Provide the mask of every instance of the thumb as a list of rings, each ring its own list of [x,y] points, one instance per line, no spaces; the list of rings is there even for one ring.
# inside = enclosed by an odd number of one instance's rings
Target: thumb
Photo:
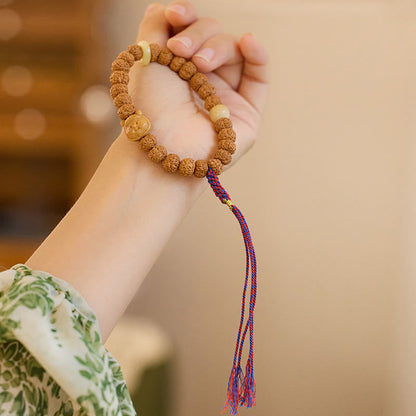
[[[157,43],[161,46],[166,46],[167,41],[169,38],[169,30],[170,26],[168,22],[165,17],[165,6],[161,4],[157,3],[153,3],[148,6],[146,10],[138,31],[137,41],[141,40],[145,40],[151,43]]]

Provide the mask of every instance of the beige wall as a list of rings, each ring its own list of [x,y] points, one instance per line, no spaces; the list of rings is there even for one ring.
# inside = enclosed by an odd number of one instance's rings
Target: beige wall
[[[409,146],[415,139],[416,5],[409,1],[334,1],[253,1],[199,1],[194,2],[201,15],[217,16],[227,30],[239,35],[252,30],[269,48],[273,68],[271,94],[257,144],[235,167],[221,176],[221,181],[246,217],[251,230],[258,259],[258,298],[255,317],[255,375],[257,386],[257,408],[240,413],[262,416],[408,416],[416,414],[416,272],[416,147]],[[227,208],[221,205],[212,192],[207,190],[178,229],[127,311],[153,317],[171,334],[178,351],[178,378],[175,384],[173,416],[209,416],[220,414],[233,357],[245,263],[244,247],[238,224]],[[114,49],[119,50],[136,35],[135,19],[145,7],[143,3],[134,15],[129,8],[120,5],[119,16],[130,17],[132,28]]]

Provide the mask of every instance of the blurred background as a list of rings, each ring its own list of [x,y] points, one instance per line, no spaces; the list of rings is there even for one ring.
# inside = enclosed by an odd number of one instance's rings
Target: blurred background
[[[240,415],[267,416],[413,416],[416,412],[416,109],[416,3],[409,0],[281,0],[211,1],[193,0],[199,14],[216,17],[227,31],[239,35],[251,31],[268,47],[272,68],[271,92],[256,146],[233,168],[222,175],[222,182],[243,212],[250,227],[258,261],[258,294],[255,317],[254,372],[257,385],[257,408],[241,409]],[[137,28],[149,1],[111,0],[34,1],[0,0],[0,264],[8,267],[26,260],[75,202],[121,127],[109,94],[111,62],[136,39]],[[218,416],[225,401],[239,319],[241,289],[245,270],[244,244],[238,224],[209,191],[202,196],[167,245],[106,345],[119,361],[139,416]],[[193,243],[196,234],[207,236],[195,247]],[[184,268],[195,271],[190,276],[183,273]]]

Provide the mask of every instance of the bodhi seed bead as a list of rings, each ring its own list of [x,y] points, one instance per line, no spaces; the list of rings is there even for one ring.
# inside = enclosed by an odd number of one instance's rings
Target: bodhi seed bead
[[[222,163],[222,164],[226,165],[230,163],[232,159],[232,155],[227,150],[221,149],[217,149],[214,155],[214,158],[219,159]]]
[[[196,72],[189,81],[189,83],[192,89],[197,92],[198,90],[203,84],[208,83],[208,79],[206,75],[202,73],[198,72]]]
[[[184,176],[192,176],[194,172],[195,168],[195,161],[191,158],[186,158],[182,160],[179,165],[179,173]]]
[[[162,47],[159,55],[158,58],[157,62],[162,65],[166,65],[165,66],[169,65],[172,60],[174,56],[170,49],[166,47]]]
[[[127,48],[127,52],[131,53],[136,61],[141,59],[143,54],[142,50],[140,46],[136,44],[132,44]]]
[[[230,114],[229,110],[226,106],[222,104],[218,104],[213,107],[209,110],[209,114],[211,119],[211,121],[215,123],[218,119],[223,118],[229,118]]]
[[[224,118],[219,118],[216,122],[215,120],[214,126],[217,133],[222,129],[227,128],[232,128],[232,123],[230,119],[228,118],[222,117]]]
[[[122,93],[128,93],[128,85],[126,84],[116,83],[118,84],[113,84],[111,88],[110,89],[110,94],[113,99],[118,95]]]
[[[130,66],[128,62],[126,60],[122,59],[116,59],[112,64],[112,70],[115,71],[128,71],[130,70]]]
[[[209,111],[215,106],[219,104],[221,104],[221,100],[218,96],[214,95],[209,95],[205,100],[205,108]]]
[[[118,108],[118,114],[121,120],[124,120],[131,115],[135,113],[136,109],[134,105],[130,104],[125,104]]]
[[[197,92],[198,92],[199,97],[204,100],[210,95],[212,95],[216,93],[216,89],[215,88],[212,84],[208,83],[204,83],[206,84],[201,85]]]
[[[134,56],[130,53],[126,51],[124,51],[120,53],[117,58],[119,59],[123,59],[124,60],[128,63],[130,67],[133,66],[133,65],[135,61]]]
[[[129,77],[128,72],[122,71],[113,71],[110,76],[110,82],[113,84],[121,83],[124,84],[128,84],[129,81]]]
[[[202,178],[206,176],[208,169],[208,165],[206,161],[204,160],[196,160],[195,163],[195,167],[194,176],[200,178]]]
[[[149,133],[140,140],[139,143],[142,150],[146,151],[150,151],[157,143],[156,137],[153,135]]]
[[[180,159],[176,154],[169,154],[162,162],[162,166],[164,170],[170,173],[171,173],[175,172],[178,168],[179,167]]]
[[[234,141],[230,140],[219,140],[218,145],[218,149],[223,149],[228,151],[229,153],[234,154],[236,150],[236,145]]]
[[[197,72],[197,68],[193,62],[189,61],[188,61],[183,64],[178,73],[178,74],[181,78],[185,80],[188,80]]]
[[[120,93],[113,99],[114,104],[117,108],[120,107],[125,104],[133,104],[131,96],[127,93]]]
[[[223,170],[223,166],[221,161],[219,159],[213,158],[208,160],[208,166],[218,175],[220,175],[221,174]]]
[[[151,55],[150,62],[156,62],[161,51],[161,47],[156,43],[152,43],[148,46],[150,46]]]
[[[235,141],[236,139],[236,135],[235,131],[231,128],[227,128],[220,130],[220,132],[218,134],[218,140],[230,140]]]
[[[182,57],[178,56],[175,56],[169,65],[170,69],[174,71],[174,72],[178,72],[183,65],[186,61],[186,59]]]
[[[166,158],[167,154],[167,150],[166,150],[165,146],[161,145],[156,145],[149,151],[148,155],[149,159],[157,163],[161,162],[162,160]]]

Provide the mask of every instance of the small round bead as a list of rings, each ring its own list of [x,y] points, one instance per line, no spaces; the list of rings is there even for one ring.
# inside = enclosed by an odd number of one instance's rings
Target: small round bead
[[[208,79],[206,75],[202,73],[198,72],[196,72],[189,81],[189,83],[191,87],[194,91],[198,91],[198,90],[203,84],[208,83]]]
[[[150,133],[145,136],[139,141],[139,144],[142,150],[146,151],[150,151],[157,143],[156,137]]]
[[[178,74],[181,78],[185,80],[189,80],[197,71],[197,68],[196,66],[193,62],[189,61],[188,61],[183,64],[178,73]]]
[[[234,154],[236,150],[236,145],[234,141],[230,140],[219,140],[218,145],[218,149],[222,149],[227,150],[230,154]]]
[[[230,117],[230,113],[228,109],[225,105],[221,104],[220,104],[213,107],[209,110],[209,114],[211,119],[211,121],[215,123],[218,119],[223,118],[228,118]]]
[[[121,120],[124,120],[131,115],[135,113],[136,109],[134,105],[132,104],[125,104],[120,107],[119,107],[117,111],[119,116]]]
[[[129,76],[128,72],[122,71],[113,71],[110,76],[110,80],[111,84],[118,84],[116,83],[128,84],[129,80]]]
[[[128,63],[130,67],[133,66],[133,65],[135,61],[134,56],[130,53],[126,51],[124,51],[120,53],[117,58],[119,59],[123,59],[124,60]]]
[[[164,170],[170,173],[171,173],[175,172],[178,168],[179,167],[180,159],[178,155],[174,154],[170,154],[166,156],[166,157],[162,162],[162,166]]]
[[[232,155],[227,150],[221,149],[217,149],[214,155],[214,158],[218,159],[223,163],[221,164],[226,165],[230,163],[232,159]]]
[[[126,60],[122,59],[116,59],[112,64],[112,71],[128,71],[130,70],[130,66],[128,62]]]
[[[218,140],[230,140],[235,141],[236,139],[236,135],[235,131],[231,128],[227,128],[220,130],[220,132],[218,134]]]
[[[206,176],[208,169],[208,165],[206,161],[204,160],[196,160],[195,163],[195,167],[194,176],[200,178],[202,178]]]
[[[221,104],[221,100],[218,96],[214,95],[209,95],[205,100],[205,108],[209,111],[215,106]]]
[[[156,145],[149,151],[148,155],[149,159],[157,163],[161,162],[162,160],[166,158],[167,154],[167,150],[166,150],[165,146],[161,145]]]
[[[141,59],[143,54],[142,50],[140,46],[136,44],[132,44],[127,48],[127,52],[131,53],[136,61]]]
[[[178,72],[186,61],[186,59],[182,57],[178,56],[174,56],[174,57],[169,65],[170,69],[174,71],[174,72]]]
[[[205,100],[207,97],[216,93],[216,89],[215,88],[212,84],[208,83],[204,83],[198,90],[198,94],[201,99]]]
[[[116,96],[113,101],[115,106],[118,108],[125,104],[133,104],[132,99],[130,95],[126,93],[121,93]]]
[[[219,118],[219,119],[215,121],[214,126],[217,133],[222,129],[227,128],[232,128],[232,123],[230,119],[228,118],[222,117],[224,118]]]
[[[223,166],[221,161],[219,159],[213,158],[208,160],[208,165],[217,175],[221,174],[223,170]]]
[[[161,51],[161,47],[156,43],[152,43],[148,46],[150,46],[151,53],[151,57],[150,62],[156,62],[158,58]]]
[[[184,176],[192,176],[194,172],[195,168],[195,161],[191,158],[185,158],[184,160],[183,158],[179,165],[179,173]]]
[[[172,60],[174,56],[170,49],[166,47],[162,47],[159,55],[158,58],[157,62],[162,65],[169,65]]]
[[[118,95],[124,93],[128,93],[128,86],[127,84],[115,83],[117,84],[113,84],[110,89],[110,94],[113,99]]]

